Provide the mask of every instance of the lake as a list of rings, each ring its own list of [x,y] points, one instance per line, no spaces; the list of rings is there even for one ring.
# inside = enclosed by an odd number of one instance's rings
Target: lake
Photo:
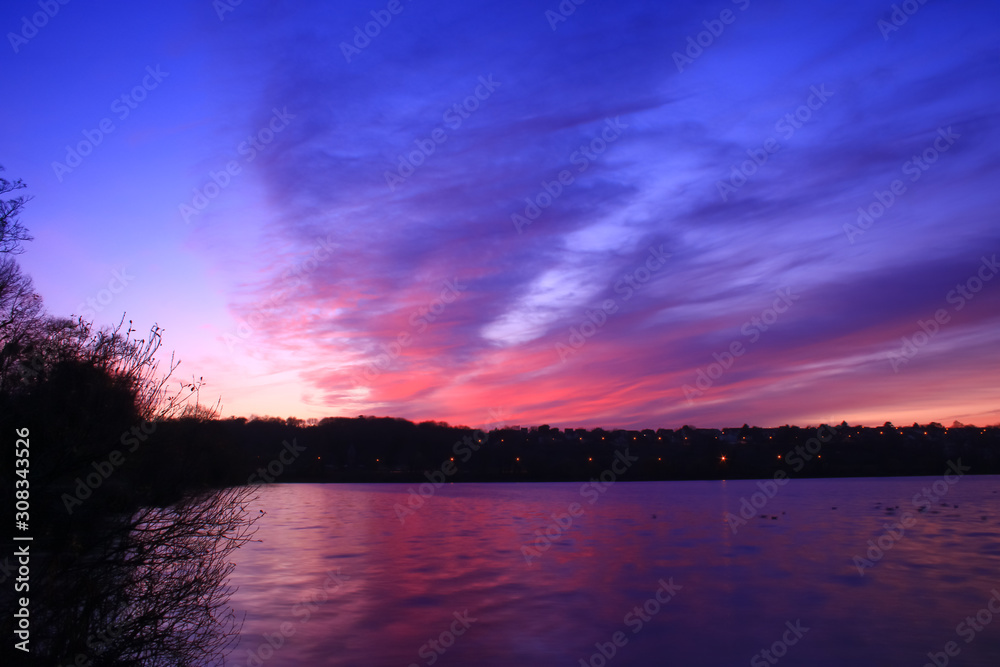
[[[239,587],[230,604],[245,618],[240,644],[229,658],[236,665],[408,666],[413,665],[592,665],[909,665],[998,665],[1000,658],[1000,477],[945,475],[938,477],[823,479],[792,479],[783,486],[758,481],[618,482],[600,488],[579,483],[447,484],[437,488],[412,484],[281,484],[262,487],[253,512],[264,509],[255,541],[238,551],[232,583]]]

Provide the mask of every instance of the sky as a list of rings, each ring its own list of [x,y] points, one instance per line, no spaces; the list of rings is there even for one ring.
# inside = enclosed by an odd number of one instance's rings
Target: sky
[[[828,2],[571,0],[270,2],[209,0],[146,3],[11,0],[0,13],[7,94],[1,108],[0,162],[33,196],[21,219],[35,237],[19,260],[54,315],[81,315],[102,327],[129,318],[140,332],[155,323],[164,328],[164,346],[181,360],[177,378],[204,377],[203,403],[222,398],[222,415],[329,416],[380,415],[475,426],[548,424],[560,427],[659,428],[836,423],[1000,423],[1000,187],[1000,5],[994,2]]]

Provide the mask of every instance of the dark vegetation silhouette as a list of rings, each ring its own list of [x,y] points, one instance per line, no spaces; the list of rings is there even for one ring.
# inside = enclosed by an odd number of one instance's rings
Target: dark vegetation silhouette
[[[364,416],[302,420],[271,417],[234,418],[193,423],[182,419],[163,424],[164,438],[187,443],[209,462],[223,461],[219,469],[230,484],[246,483],[248,479],[283,482],[364,482],[571,481],[588,481],[609,468],[619,450],[637,458],[621,480],[691,480],[772,478],[779,470],[791,477],[828,477],[940,475],[947,471],[949,461],[961,460],[971,474],[1000,474],[1000,429],[995,427],[925,425],[869,427],[834,425],[701,429],[697,428],[625,430],[499,427],[486,431],[434,422],[415,423],[399,418]],[[283,443],[293,443],[303,451],[291,464],[276,465]]]
[[[201,380],[170,384],[176,361],[161,373],[156,359],[163,333],[154,325],[146,337],[137,339],[130,323],[97,332],[87,321],[46,316],[29,277],[22,273],[15,257],[30,238],[18,217],[28,199],[22,196],[3,198],[23,188],[22,182],[0,179],[0,358],[0,432],[8,452],[0,487],[4,505],[3,532],[7,543],[30,548],[29,588],[14,589],[19,564],[9,548],[1,557],[4,652],[19,664],[96,666],[127,665],[199,665],[219,663],[238,638],[240,622],[228,605],[232,552],[252,537],[254,519],[245,508],[256,492],[252,486],[222,487],[212,482],[203,456],[184,458],[191,450],[156,437],[158,426],[172,419],[213,416],[216,412],[197,403]],[[15,641],[13,612],[20,597],[29,598],[30,636],[27,653],[10,647]],[[30,493],[29,530],[16,532],[13,498],[18,480],[26,480]],[[28,428],[29,473],[19,477],[11,464],[18,430]],[[33,537],[31,542],[12,542],[12,532]]]

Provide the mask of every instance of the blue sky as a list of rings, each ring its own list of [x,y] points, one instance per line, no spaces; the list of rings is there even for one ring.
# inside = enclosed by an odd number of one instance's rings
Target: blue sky
[[[998,422],[998,279],[965,297],[952,292],[991,272],[989,260],[999,250],[997,173],[1000,7],[986,2],[925,3],[903,22],[889,2],[582,3],[563,21],[552,21],[557,2],[243,3],[220,15],[219,2],[64,4],[34,33],[22,31],[40,4],[12,1],[0,16],[4,32],[34,35],[7,45],[9,88],[0,163],[35,196],[23,218],[36,237],[21,259],[53,314],[79,314],[89,298],[97,324],[116,322],[124,311],[141,327],[160,323],[186,374],[204,375],[228,414],[380,414],[479,425],[498,409],[516,424],[653,426],[912,421]],[[101,139],[69,172],[68,149]],[[660,247],[669,258],[652,270],[645,261]],[[860,229],[858,208],[882,214]],[[108,287],[123,268],[128,283],[115,293]]]

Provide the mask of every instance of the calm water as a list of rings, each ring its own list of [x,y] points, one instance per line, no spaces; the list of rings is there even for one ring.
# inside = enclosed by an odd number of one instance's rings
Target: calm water
[[[231,604],[247,616],[240,645],[231,657],[236,665],[517,665],[605,665],[596,643],[612,656],[607,665],[769,665],[761,650],[782,665],[923,665],[953,641],[951,665],[1000,665],[1000,616],[987,610],[994,589],[1000,589],[1000,477],[963,477],[950,487],[939,477],[790,481],[752,518],[733,533],[725,513],[739,515],[742,500],[759,490],[754,481],[615,483],[602,494],[580,495],[581,484],[467,484],[443,486],[401,524],[393,505],[406,506],[410,485],[276,485],[263,488],[257,505],[266,511],[255,542],[240,550],[233,582],[240,587]],[[521,549],[547,528],[557,539],[528,565]],[[948,493],[920,514],[912,496],[937,481]],[[881,539],[889,549],[861,575],[853,557],[867,558],[868,541]],[[904,511],[913,512],[912,525],[894,539],[887,535],[884,524],[900,521]],[[573,502],[584,510],[565,531],[553,523],[552,514],[565,515]],[[674,585],[672,599],[661,583]],[[1000,613],[1000,592],[992,607]]]

